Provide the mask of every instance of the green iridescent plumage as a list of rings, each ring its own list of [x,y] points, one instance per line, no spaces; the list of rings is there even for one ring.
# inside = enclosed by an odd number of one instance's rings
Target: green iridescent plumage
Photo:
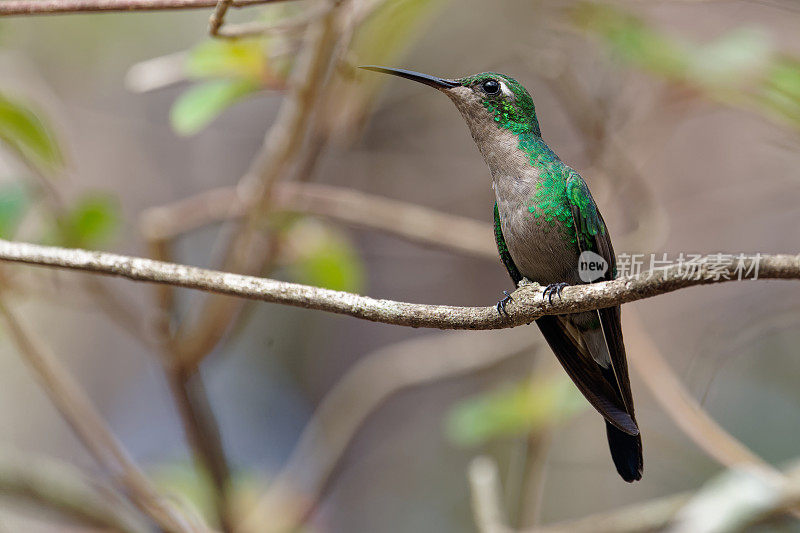
[[[502,79],[514,94],[513,101],[500,95],[496,97],[487,96],[482,103],[493,115],[498,127],[511,131],[519,138],[519,149],[526,154],[531,165],[539,170],[541,180],[534,195],[529,199],[528,210],[536,218],[548,222],[550,227],[557,227],[566,239],[575,244],[579,235],[583,249],[594,249],[591,245],[594,236],[605,233],[605,227],[598,215],[597,209],[586,184],[576,171],[563,163],[542,139],[533,101],[526,89],[514,79],[497,73],[486,72],[458,80],[465,85],[471,85],[489,79]],[[575,209],[579,216],[573,221]]]

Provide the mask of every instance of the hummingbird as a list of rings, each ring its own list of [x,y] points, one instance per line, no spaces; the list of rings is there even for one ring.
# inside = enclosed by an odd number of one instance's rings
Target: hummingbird
[[[472,137],[490,170],[495,198],[493,218],[495,239],[501,260],[515,285],[537,283],[545,287],[543,297],[551,300],[569,285],[612,279],[616,276],[616,261],[608,229],[586,183],[577,171],[564,163],[543,140],[532,97],[519,82],[507,75],[487,72],[456,79],[447,79],[402,69],[377,66],[363,66],[359,68],[402,77],[433,87],[448,96],[466,121]],[[621,309],[617,306],[593,311],[539,317],[535,322],[562,366],[589,403],[604,417],[611,456],[619,475],[628,483],[641,479],[643,468],[642,443],[635,415],[621,327]],[[578,264],[586,255],[605,262],[606,270],[595,279],[588,279]],[[511,296],[504,290],[505,297],[496,304],[501,316]]]

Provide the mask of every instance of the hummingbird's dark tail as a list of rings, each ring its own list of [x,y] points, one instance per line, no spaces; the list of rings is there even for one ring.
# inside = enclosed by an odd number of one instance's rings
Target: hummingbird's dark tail
[[[620,476],[627,482],[637,481],[641,479],[643,470],[643,460],[641,436],[627,434],[608,422],[606,422],[606,427],[607,437],[613,461]]]

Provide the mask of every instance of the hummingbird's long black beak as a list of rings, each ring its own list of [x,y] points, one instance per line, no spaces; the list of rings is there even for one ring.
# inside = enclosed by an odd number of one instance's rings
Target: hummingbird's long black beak
[[[389,68],[378,66],[369,65],[367,66],[359,66],[359,68],[393,75],[419,82],[438,89],[448,89],[462,85],[455,81],[441,78],[412,71],[403,69]]]

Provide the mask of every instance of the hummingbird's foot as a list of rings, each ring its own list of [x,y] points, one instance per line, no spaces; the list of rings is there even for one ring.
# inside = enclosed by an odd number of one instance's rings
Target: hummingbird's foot
[[[561,299],[561,293],[565,287],[569,286],[569,283],[561,282],[557,283],[550,284],[545,288],[542,295],[543,299],[547,299],[549,303],[552,303],[552,299],[554,294],[558,296],[559,299]]]
[[[498,313],[501,317],[508,317],[508,313],[506,310],[506,306],[509,301],[513,301],[513,297],[511,295],[507,290],[502,293],[506,296],[497,302],[496,306]]]

